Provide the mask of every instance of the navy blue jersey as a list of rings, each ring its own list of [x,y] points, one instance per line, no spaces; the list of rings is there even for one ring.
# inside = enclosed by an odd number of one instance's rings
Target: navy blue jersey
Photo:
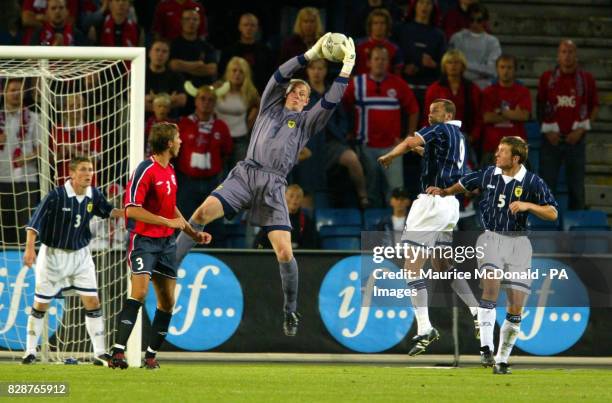
[[[414,133],[425,141],[425,152],[422,159],[421,186],[421,191],[424,192],[427,187],[432,186],[443,188],[449,187],[458,181],[465,173],[465,169],[464,165],[466,154],[466,148],[465,139],[460,129],[461,125],[461,121],[448,121],[450,122],[435,124],[421,129]]]
[[[49,192],[37,207],[26,228],[36,231],[42,243],[53,248],[72,250],[78,250],[88,245],[91,239],[89,224],[90,220],[94,215],[103,218],[108,218],[113,208],[108,202],[102,193],[96,187],[88,187],[85,196],[76,196],[69,180],[63,186],[56,188]]]
[[[521,212],[513,215],[508,207],[512,202],[517,201],[530,202],[541,206],[548,205],[558,208],[557,203],[549,189],[543,180],[535,174],[528,172],[523,165],[514,177],[503,176],[501,168],[492,166],[468,174],[459,181],[464,188],[471,191],[477,188],[482,190],[482,199],[479,204],[481,221],[484,228],[491,231],[525,231],[528,212]]]

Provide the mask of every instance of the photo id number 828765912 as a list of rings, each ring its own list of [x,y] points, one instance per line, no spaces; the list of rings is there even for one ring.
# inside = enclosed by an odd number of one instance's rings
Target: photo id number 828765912
[[[69,386],[67,383],[57,382],[0,382],[0,397],[19,396],[67,396],[69,392]]]

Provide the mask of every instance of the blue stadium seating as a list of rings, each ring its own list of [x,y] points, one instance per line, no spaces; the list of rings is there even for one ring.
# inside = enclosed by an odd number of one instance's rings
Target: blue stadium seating
[[[562,213],[568,210],[569,198],[567,193],[556,192],[558,193],[554,195],[557,202],[558,203],[560,212]]]
[[[527,133],[527,140],[530,147],[530,150],[534,148],[538,148],[541,146],[542,136],[539,123],[536,121],[530,121],[526,122],[525,126]]]
[[[532,214],[529,214],[527,220],[527,226],[528,230],[533,231],[555,231],[560,230],[561,227],[559,219],[555,221],[549,221],[543,220]]]
[[[392,213],[390,209],[386,208],[387,209],[377,208],[373,208],[371,209],[366,209],[364,213],[364,226],[366,231],[375,231],[378,223],[382,218]]]
[[[325,238],[321,240],[321,244],[323,249],[328,250],[360,250],[360,238],[356,237],[331,237],[329,238]]]
[[[600,232],[593,232],[596,231],[609,231],[609,226],[595,227],[583,226],[585,227],[574,227],[570,230],[572,232],[569,244],[569,248],[570,252],[578,254],[604,254],[609,252],[610,248],[609,240],[611,236]]]
[[[315,217],[316,227],[318,231],[323,225],[333,225],[356,226],[362,226],[361,212],[357,209],[339,209],[317,208],[315,211]]]
[[[536,232],[532,232],[528,235],[532,245],[533,252],[538,253],[557,253],[561,251],[562,247],[558,244],[559,240],[554,238],[549,235],[551,234],[545,234]]]
[[[540,150],[536,148],[532,149],[530,147],[528,155],[528,160],[530,165],[529,170],[532,172],[537,174],[539,172],[540,160]]]
[[[557,179],[557,193],[567,193],[568,191],[568,185],[566,179],[566,168],[565,164],[562,164],[559,171],[559,175]]]
[[[562,219],[562,224],[563,230],[568,231],[576,228],[577,227],[603,227],[607,226],[607,216],[604,211],[594,210],[577,210],[573,211],[568,211],[563,214]]]
[[[326,192],[315,192],[314,197],[314,205],[318,208],[329,208],[331,204],[330,205],[330,201],[329,194]]]
[[[361,237],[361,227],[352,225],[348,226],[342,225],[333,225],[331,226],[327,225],[323,225],[319,230],[319,238],[340,237]]]

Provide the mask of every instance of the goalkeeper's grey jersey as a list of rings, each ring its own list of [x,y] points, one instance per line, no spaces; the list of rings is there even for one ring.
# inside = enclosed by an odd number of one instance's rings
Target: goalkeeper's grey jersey
[[[255,123],[246,157],[246,161],[272,170],[285,177],[297,162],[299,153],[313,134],[321,132],[331,117],[336,106],[341,100],[348,83],[348,78],[338,77],[330,88],[318,102],[308,111],[296,112],[285,109],[285,93],[292,75],[299,69],[305,66],[307,62],[302,54],[293,58],[281,65],[268,82],[262,96],[259,114]]]

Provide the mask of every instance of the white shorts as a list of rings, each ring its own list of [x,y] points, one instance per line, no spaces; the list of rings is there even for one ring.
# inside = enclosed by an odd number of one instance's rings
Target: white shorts
[[[425,194],[420,194],[412,205],[406,221],[404,230],[401,240],[413,245],[428,247],[433,247],[440,244],[446,245],[452,243],[452,231],[456,225],[459,219],[459,201],[454,197],[444,197]]]
[[[500,269],[507,273],[516,273],[512,279],[501,279],[501,288],[515,289],[530,295],[532,279],[518,278],[521,273],[527,273],[531,267],[532,251],[532,246],[530,241],[527,236],[514,236],[504,235],[489,231],[487,231],[480,235],[477,241],[477,247],[482,247],[484,252],[484,257],[478,260],[478,265],[479,269]]]
[[[94,263],[90,251],[88,247],[83,248],[75,251],[51,248],[43,244],[40,249],[36,260],[35,273],[36,284],[35,289],[35,301],[41,303],[49,303],[54,297],[64,295],[72,295],[76,294],[90,296],[97,296],[97,281]]]

